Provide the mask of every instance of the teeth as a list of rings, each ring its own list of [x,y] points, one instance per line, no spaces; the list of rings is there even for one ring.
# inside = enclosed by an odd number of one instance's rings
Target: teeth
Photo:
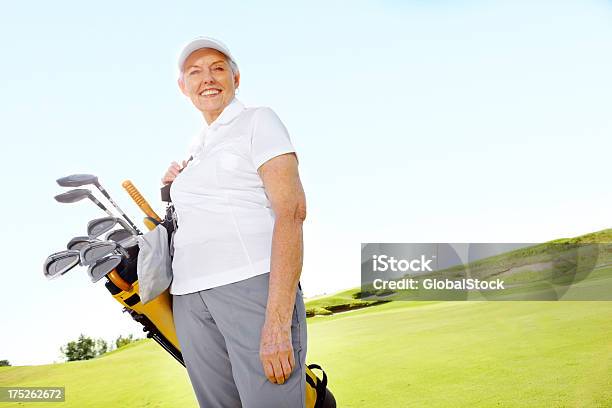
[[[204,91],[199,95],[205,96],[210,95],[215,95],[221,92],[219,91],[221,90],[213,89],[209,89]]]

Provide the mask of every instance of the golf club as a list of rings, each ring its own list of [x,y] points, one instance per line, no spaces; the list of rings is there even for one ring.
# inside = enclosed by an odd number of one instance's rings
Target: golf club
[[[67,247],[68,250],[79,250],[84,246],[89,243],[94,242],[90,237],[86,236],[76,236],[78,237],[74,237],[68,242]]]
[[[53,279],[64,274],[76,266],[80,264],[80,258],[79,251],[73,250],[65,250],[52,254],[45,260],[43,268],[44,276],[48,279]]]
[[[87,174],[74,174],[56,180],[59,185],[65,187],[79,187],[85,185],[89,185],[93,184],[107,199],[117,210],[121,215],[139,235],[141,233],[136,226],[114,201],[109,194],[101,185],[98,180],[98,176]]]
[[[116,242],[123,247],[127,248],[137,244],[136,238],[131,231],[124,228],[121,228],[116,230],[110,231],[105,237],[105,241],[112,241]]]
[[[81,200],[85,198],[89,198],[93,202],[100,208],[112,217],[115,215],[107,209],[101,202],[94,197],[90,190],[86,189],[74,189],[64,193],[54,196],[55,200],[61,203],[74,203]]]
[[[113,254],[103,258],[99,259],[93,264],[89,266],[87,271],[90,278],[93,283],[97,282],[102,278],[117,268],[121,263],[123,259],[122,255],[117,255]]]
[[[155,218],[149,217],[144,217],[143,222],[149,231],[150,230],[156,229],[154,228],[162,223],[161,222],[156,220]]]
[[[126,180],[121,184],[139,208],[149,217],[158,222],[161,222],[161,218],[155,212],[151,207],[147,201],[133,184],[130,180]]]
[[[93,242],[85,245],[79,250],[81,262],[83,266],[90,265],[94,263],[108,255],[118,252],[125,258],[130,258],[129,254],[118,243],[111,241],[101,241],[97,242]]]
[[[131,231],[133,235],[139,234],[134,230],[123,220],[119,218],[113,217],[104,217],[89,221],[87,227],[87,233],[90,238],[96,238],[101,235],[113,229],[118,222],[124,229]]]

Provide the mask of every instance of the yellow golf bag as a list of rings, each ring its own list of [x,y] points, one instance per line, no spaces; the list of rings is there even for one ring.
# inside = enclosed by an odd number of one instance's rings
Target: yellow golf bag
[[[146,304],[142,304],[139,295],[136,267],[136,262],[134,260],[124,262],[116,269],[105,276],[109,279],[105,285],[112,295],[136,321],[143,325],[148,337],[153,339],[178,361],[185,366],[182,356],[174,325],[172,310],[172,299],[167,289],[159,296]],[[333,395],[327,388],[327,376],[320,366],[313,364],[306,366],[306,408],[336,408],[336,403]],[[162,221],[130,182],[126,181],[123,186],[141,209],[149,216],[145,218],[145,224],[149,230],[154,229]],[[321,380],[314,374],[313,369],[320,370],[322,374]]]

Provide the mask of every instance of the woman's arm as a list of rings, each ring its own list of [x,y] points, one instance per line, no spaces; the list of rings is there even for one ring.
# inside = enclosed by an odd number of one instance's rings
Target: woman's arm
[[[260,356],[266,376],[271,382],[281,384],[288,379],[295,364],[291,335],[291,324],[296,292],[302,268],[303,254],[303,242],[302,225],[306,215],[306,205],[305,196],[299,176],[296,156],[292,152],[275,157],[264,163],[258,170],[275,215],[275,222],[273,231],[269,291],[265,321],[261,337]]]

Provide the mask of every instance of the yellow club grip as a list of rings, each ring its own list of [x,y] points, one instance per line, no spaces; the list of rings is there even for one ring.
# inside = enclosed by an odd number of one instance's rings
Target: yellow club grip
[[[116,270],[112,270],[107,276],[112,283],[116,286],[123,291],[128,291],[130,290],[132,285],[131,285],[123,279],[120,276]]]
[[[154,218],[149,217],[145,217],[143,220],[144,225],[146,226],[149,231],[150,229],[150,231],[154,229],[159,225],[159,221],[152,219]]]
[[[127,191],[130,196],[143,212],[148,216],[156,220],[161,222],[161,219],[155,212],[144,198],[132,183],[130,180],[127,180],[122,183],[123,188]]]

